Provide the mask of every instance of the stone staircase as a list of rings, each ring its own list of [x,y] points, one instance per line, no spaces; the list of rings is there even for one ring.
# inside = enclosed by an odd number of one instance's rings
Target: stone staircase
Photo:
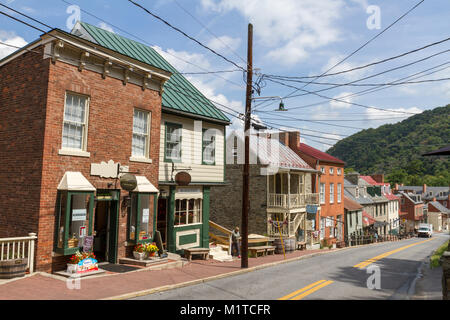
[[[227,253],[229,252],[225,250],[224,249],[221,245],[210,245],[210,252],[209,254],[212,259],[223,262],[228,261],[232,261],[233,259],[233,257]]]

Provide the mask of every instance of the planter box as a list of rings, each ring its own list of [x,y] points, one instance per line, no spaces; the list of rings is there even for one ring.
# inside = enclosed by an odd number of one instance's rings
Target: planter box
[[[26,258],[24,259],[17,259],[4,261],[0,261],[0,279],[12,279],[12,278],[25,276],[25,275],[27,268],[27,260]]]
[[[140,253],[140,252],[133,251],[133,255],[136,260],[138,260],[142,261],[142,260],[146,259],[147,255],[147,253],[145,252]]]

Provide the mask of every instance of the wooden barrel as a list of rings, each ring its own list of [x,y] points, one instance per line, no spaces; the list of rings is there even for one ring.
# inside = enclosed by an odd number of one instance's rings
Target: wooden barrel
[[[24,276],[27,268],[27,259],[16,259],[14,260],[0,261],[0,279],[10,279],[12,278]]]
[[[275,252],[277,254],[283,254],[283,248],[284,246],[284,252],[287,253],[292,252],[295,248],[295,238],[283,238],[283,244],[282,246],[282,242],[280,238],[278,238],[274,240]]]

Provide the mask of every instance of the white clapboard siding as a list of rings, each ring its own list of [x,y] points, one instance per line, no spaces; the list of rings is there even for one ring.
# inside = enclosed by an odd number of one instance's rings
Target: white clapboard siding
[[[175,167],[188,168],[192,168],[192,170],[188,171],[192,178],[192,182],[224,182],[224,126],[211,123],[167,114],[163,114],[161,122],[161,132],[159,177],[159,181],[171,181],[172,164],[169,162],[164,162],[165,142],[165,126],[166,122],[181,124],[183,126],[182,131],[182,163],[175,163]],[[216,137],[215,154],[215,165],[202,165],[202,129],[208,129],[213,128],[218,130]]]

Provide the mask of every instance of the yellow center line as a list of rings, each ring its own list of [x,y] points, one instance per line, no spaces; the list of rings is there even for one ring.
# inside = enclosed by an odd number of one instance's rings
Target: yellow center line
[[[329,280],[331,281],[326,281],[326,282],[319,285],[297,296],[291,299],[292,300],[298,300],[302,299],[307,296],[324,287],[334,282],[334,281]]]
[[[320,280],[307,286],[303,288],[293,292],[289,294],[278,299],[279,300],[287,300],[296,295],[313,287],[323,282],[325,282],[325,280]]]
[[[420,244],[436,239],[434,238],[430,239],[415,243],[402,247],[395,249],[364,261],[354,265],[355,268],[359,268],[362,269],[371,264],[381,259],[393,254],[411,247]]]

